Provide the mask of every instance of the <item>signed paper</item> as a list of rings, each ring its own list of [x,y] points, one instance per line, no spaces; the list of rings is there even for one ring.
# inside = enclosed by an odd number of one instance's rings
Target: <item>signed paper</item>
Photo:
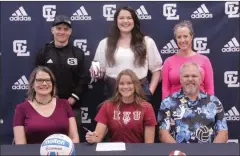
[[[125,143],[119,142],[115,142],[113,143],[97,143],[96,150],[97,151],[124,151],[126,150],[126,146]]]

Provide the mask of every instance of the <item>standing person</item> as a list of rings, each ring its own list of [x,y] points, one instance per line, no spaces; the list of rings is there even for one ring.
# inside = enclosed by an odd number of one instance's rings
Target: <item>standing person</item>
[[[30,76],[29,81],[28,98],[23,102],[17,105],[14,116],[13,125],[14,136],[15,144],[40,144],[49,136],[56,133],[60,133],[69,136],[74,143],[79,143],[79,137],[75,118],[69,103],[66,99],[61,99],[56,97],[56,80],[51,70],[43,66],[39,66],[34,69]]]
[[[155,126],[157,125],[156,119],[152,105],[145,100],[144,99],[144,92],[141,87],[140,83],[135,73],[131,69],[126,69],[119,73],[116,81],[115,92],[112,98],[104,102],[95,118],[97,124],[94,132],[87,132],[86,137],[87,142],[94,143],[101,142],[105,135],[107,130],[108,130],[109,137],[111,142],[139,143],[154,143],[155,130]]]
[[[140,29],[140,22],[134,10],[130,7],[124,6],[117,10],[114,16],[114,20],[112,28],[110,33],[107,38],[102,39],[99,44],[95,54],[94,61],[99,61],[100,65],[101,77],[105,76],[105,81],[107,85],[108,91],[108,97],[112,96],[117,76],[121,71],[125,69],[129,69],[133,70],[136,74],[145,92],[148,101],[150,101],[151,97],[155,90],[159,82],[161,72],[162,60],[156,45],[153,39],[143,34]],[[149,69],[152,73],[152,77],[150,83],[148,81],[146,77],[148,72]],[[90,70],[92,78],[94,76],[94,71],[92,66]]]
[[[69,42],[69,38],[72,32],[72,27],[70,18],[64,15],[56,16],[51,29],[54,39],[51,43],[45,45],[45,47],[40,50],[37,54],[35,64],[37,66],[39,65],[46,66],[51,69],[54,74],[56,78],[57,86],[58,91],[57,96],[61,98],[67,99],[72,107],[74,113],[77,121],[78,129],[80,131],[81,116],[80,103],[81,97],[83,94],[85,86],[85,80],[84,61],[85,57],[84,56],[84,52],[80,49],[74,46]]]
[[[186,62],[191,61],[198,63],[200,66],[202,71],[202,75],[201,90],[208,93],[212,95],[214,94],[214,88],[213,69],[210,61],[209,58],[194,51],[193,51],[192,47],[192,43],[194,35],[192,24],[190,21],[182,21],[175,25],[174,30],[174,34],[179,50],[176,54],[167,58],[164,63],[162,71],[162,97],[163,99],[173,93],[177,91],[181,88],[181,85],[179,77],[180,66]]]
[[[180,80],[182,88],[178,91],[169,96],[163,100],[160,107],[158,116],[159,130],[159,138],[161,142],[166,143],[226,143],[228,139],[228,131],[227,122],[224,113],[223,105],[216,96],[208,94],[202,91],[200,86],[202,79],[201,69],[199,65],[193,62],[185,62],[180,68]]]

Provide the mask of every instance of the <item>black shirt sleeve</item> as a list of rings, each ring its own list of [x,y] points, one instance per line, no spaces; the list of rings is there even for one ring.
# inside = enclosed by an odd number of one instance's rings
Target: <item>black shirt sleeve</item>
[[[35,67],[40,66],[44,66],[45,65],[45,61],[44,54],[45,48],[41,48],[37,53],[36,55],[35,62]]]
[[[85,57],[84,52],[80,49],[76,47],[73,47],[74,52],[78,60],[77,61],[78,65],[77,63],[77,75],[76,73],[77,80],[76,78],[77,82],[77,85],[74,87],[73,92],[71,96],[76,100],[79,100],[83,94],[87,83],[86,80],[87,75],[85,67]],[[77,96],[74,96],[75,95]]]

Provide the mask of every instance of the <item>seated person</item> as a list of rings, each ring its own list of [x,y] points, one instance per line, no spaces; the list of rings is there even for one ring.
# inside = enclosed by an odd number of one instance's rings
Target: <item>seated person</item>
[[[158,115],[159,129],[159,138],[161,142],[166,143],[226,143],[228,139],[228,129],[226,119],[224,116],[224,110],[222,104],[217,97],[208,94],[200,90],[200,85],[202,80],[201,75],[201,71],[199,65],[192,62],[188,62],[183,64],[180,70],[180,80],[182,87],[179,91],[172,94],[163,100],[160,107]]]
[[[119,73],[116,81],[115,92],[113,97],[103,103],[95,119],[97,122],[97,124],[94,132],[87,132],[86,139],[88,143],[92,143],[101,142],[105,135],[108,129],[109,139],[108,141],[113,142],[138,143],[153,143],[155,134],[155,125],[157,124],[155,115],[151,104],[144,100],[144,92],[141,87],[140,83],[135,73],[131,69],[126,69]]]
[[[52,72],[47,67],[39,66],[34,69],[30,76],[29,82],[28,97],[25,101],[17,105],[15,112],[13,123],[13,127],[15,144],[29,144],[42,143],[48,136],[53,134],[58,133],[64,134],[70,137],[74,143],[79,143],[79,136],[77,130],[76,121],[73,114],[72,109],[68,101],[64,99],[56,98],[56,81],[54,76]]]

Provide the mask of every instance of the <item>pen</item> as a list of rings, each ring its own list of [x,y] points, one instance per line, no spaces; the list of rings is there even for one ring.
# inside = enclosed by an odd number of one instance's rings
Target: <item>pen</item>
[[[96,134],[85,127],[82,126],[83,129],[87,131],[95,134],[95,138],[96,137],[98,136]]]
[[[89,132],[91,132],[91,131],[87,129],[87,128],[82,126],[83,129]]]
[[[85,127],[82,126],[83,129],[93,134],[93,136],[94,134],[97,139],[98,136],[96,134]],[[90,143],[88,144],[92,144],[94,143]],[[88,143],[88,142],[87,141],[87,143]]]

